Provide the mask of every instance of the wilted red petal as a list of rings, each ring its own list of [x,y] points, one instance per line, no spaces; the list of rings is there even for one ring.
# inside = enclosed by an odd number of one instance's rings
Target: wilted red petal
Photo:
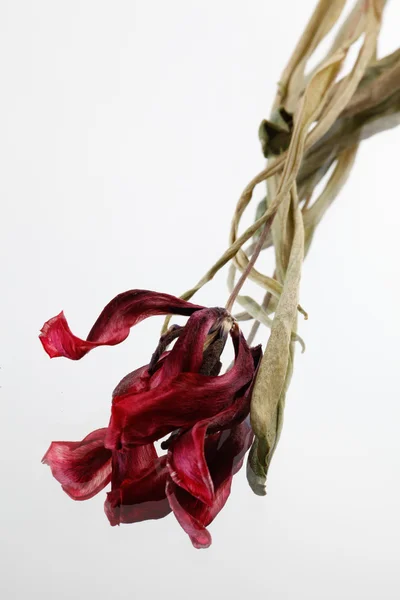
[[[175,483],[206,504],[212,505],[214,498],[214,487],[206,460],[204,450],[204,443],[209,420],[195,424],[194,427],[178,436],[169,449],[168,454],[167,464],[170,476]]]
[[[112,453],[104,447],[106,428],[93,431],[80,442],[52,442],[42,461],[50,466],[53,475],[61,484],[63,489],[73,500],[85,500],[91,498],[104,488],[111,481],[111,459]]]
[[[152,464],[132,478],[128,478],[121,482],[118,487],[107,494],[107,499],[105,503],[105,512],[112,526],[122,523],[132,523],[150,519],[158,519],[167,515],[171,510],[168,503],[165,490],[168,473],[166,466],[166,457],[162,457],[151,461]],[[140,452],[142,447],[130,451],[131,453]]]
[[[146,318],[154,315],[177,314],[188,316],[194,312],[203,308],[167,294],[144,290],[131,290],[117,296],[105,307],[92,328],[86,340],[81,339],[73,335],[62,312],[45,323],[39,336],[45,350],[51,358],[61,356],[76,360],[80,359],[93,348],[104,345],[115,345],[125,340],[129,334],[130,328]]]
[[[226,374],[216,377],[200,375],[195,373],[183,373],[152,390],[137,394],[128,394],[114,399],[111,419],[106,438],[106,446],[113,449],[123,446],[136,446],[154,441],[181,427],[190,428],[197,422],[216,415],[231,404],[237,392],[252,380],[254,364],[251,352],[243,336],[235,340],[236,359],[232,368]]]
[[[214,488],[214,497],[212,505],[205,504],[174,483],[167,484],[167,494],[170,505],[178,521],[190,538],[195,548],[208,547],[211,543],[211,537],[206,528],[214,519],[223,507],[229,497],[233,475],[241,468],[244,456],[251,444],[253,435],[248,424],[244,422],[230,430],[213,435],[206,438],[206,459],[213,482]]]
[[[176,484],[207,505],[212,506],[214,499],[214,487],[205,456],[205,438],[207,434],[230,428],[244,420],[249,415],[252,386],[252,381],[250,384],[239,392],[233,403],[215,416],[197,423],[188,430],[176,435],[169,448],[167,462],[171,478]],[[256,373],[262,354],[260,346],[251,349],[254,363],[254,373]]]

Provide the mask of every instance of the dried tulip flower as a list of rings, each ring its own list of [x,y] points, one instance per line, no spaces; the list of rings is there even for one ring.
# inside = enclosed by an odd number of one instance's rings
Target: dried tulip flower
[[[53,442],[43,459],[68,495],[75,500],[88,500],[111,482],[111,490],[107,495],[105,511],[110,523],[114,525],[164,517],[172,510],[195,547],[208,547],[212,539],[206,528],[223,507],[230,493],[233,474],[239,470],[253,437],[247,418],[250,410],[251,388],[261,356],[261,348],[250,349],[237,324],[227,310],[222,308],[204,308],[171,296],[143,290],[134,290],[118,296],[106,306],[85,341],[73,335],[62,313],[47,322],[43,327],[40,339],[49,357],[62,356],[77,360],[97,346],[118,344],[127,337],[132,326],[149,316],[168,313],[190,315],[185,326],[173,326],[161,338],[149,363],[124,377],[113,391],[110,426],[92,432],[80,442]],[[236,357],[232,366],[225,374],[220,375],[222,352],[229,337],[233,345]],[[153,443],[169,435],[161,446],[168,451],[159,457]],[[176,340],[173,349],[167,348]]]

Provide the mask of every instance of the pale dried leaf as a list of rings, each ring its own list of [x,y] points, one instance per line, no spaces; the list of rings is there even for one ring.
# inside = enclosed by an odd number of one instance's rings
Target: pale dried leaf
[[[310,147],[328,131],[338,117],[346,107],[354,94],[369,64],[374,60],[378,35],[381,27],[381,11],[378,9],[383,0],[368,0],[365,21],[365,36],[363,44],[350,74],[346,77],[336,86],[334,95],[329,99],[329,103],[323,116],[309,135],[307,141],[307,146]],[[336,52],[342,51],[346,52],[354,42],[354,38],[350,38]]]
[[[304,87],[304,73],[307,61],[318,45],[334,26],[341,14],[347,0],[320,0],[283,73],[280,79],[278,95],[274,104],[275,108],[283,104],[289,113],[294,112],[301,93]]]
[[[281,296],[279,300],[271,328],[271,332],[257,376],[253,392],[251,404],[251,421],[253,430],[257,438],[257,461],[262,472],[266,473],[269,455],[273,450],[276,438],[277,426],[278,405],[285,388],[285,383],[289,365],[291,340],[293,328],[296,324],[297,308],[301,270],[304,254],[304,236],[302,215],[297,202],[295,208],[295,225],[293,243],[289,263]]]

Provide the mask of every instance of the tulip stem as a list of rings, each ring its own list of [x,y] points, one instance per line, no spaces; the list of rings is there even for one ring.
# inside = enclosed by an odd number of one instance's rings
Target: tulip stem
[[[231,312],[235,301],[240,292],[240,291],[253,267],[257,260],[260,253],[263,248],[264,243],[270,230],[274,215],[273,214],[266,222],[257,243],[253,253],[245,269],[242,273],[239,279],[231,293],[226,304],[226,311]]]

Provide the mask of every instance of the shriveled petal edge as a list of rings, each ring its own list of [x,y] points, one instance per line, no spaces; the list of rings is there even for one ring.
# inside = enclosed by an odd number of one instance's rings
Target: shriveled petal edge
[[[214,499],[214,487],[205,456],[204,449],[205,438],[210,419],[197,423],[194,427],[178,436],[169,448],[167,456],[167,465],[172,481],[205,504],[212,506]]]

